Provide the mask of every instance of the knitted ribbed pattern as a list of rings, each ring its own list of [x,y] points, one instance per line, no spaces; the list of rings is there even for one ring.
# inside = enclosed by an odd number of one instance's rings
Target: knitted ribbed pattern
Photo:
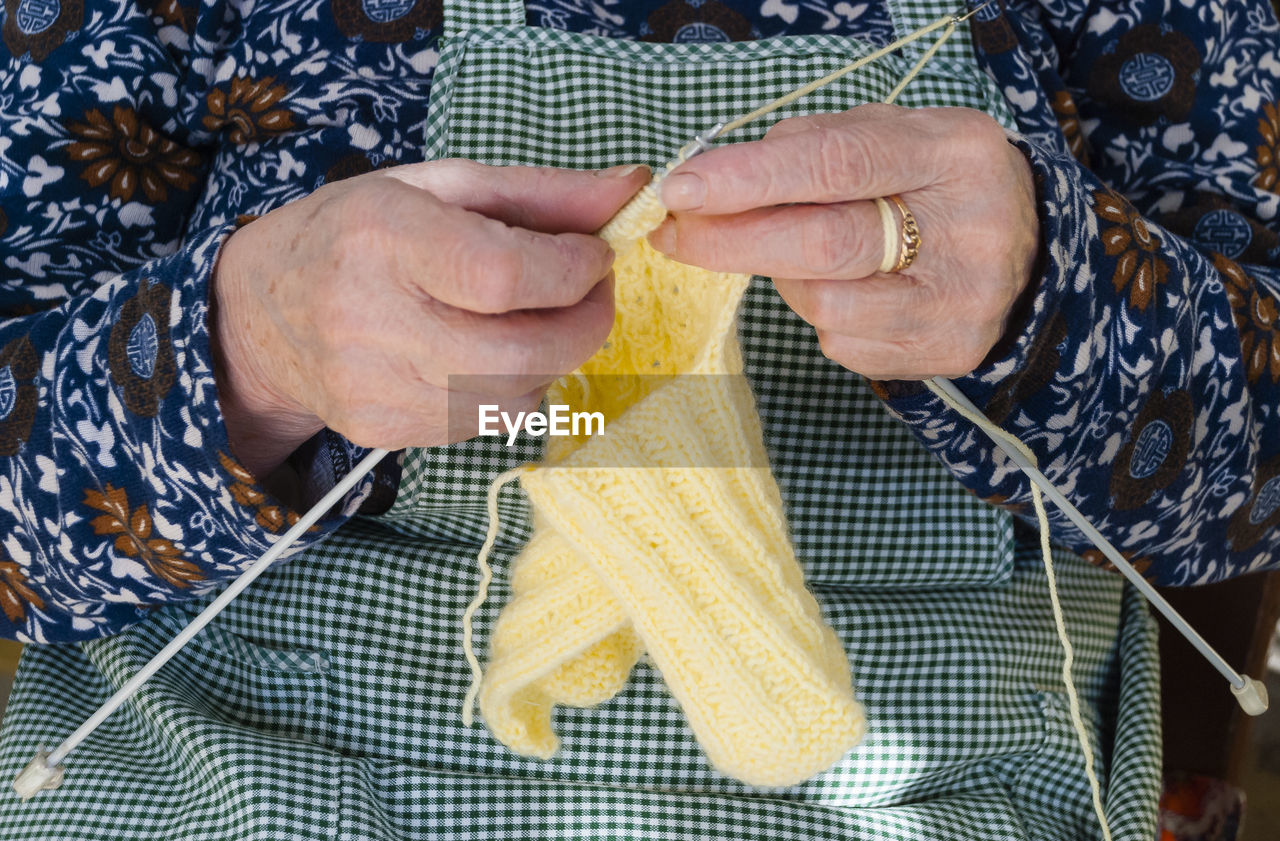
[[[807,590],[787,534],[780,493],[768,468],[752,394],[743,377],[743,373],[734,317],[749,277],[709,272],[668,261],[639,238],[666,215],[651,193],[626,211],[630,216],[605,231],[619,256],[615,263],[617,319],[607,344],[576,373],[554,386],[549,401],[606,415],[605,435],[581,439],[553,438],[544,463],[520,477],[533,507],[533,536],[512,566],[512,599],[498,618],[480,698],[481,713],[494,735],[518,753],[549,758],[559,746],[550,721],[554,704],[587,706],[605,701],[619,691],[643,649],[658,668],[712,764],[726,774],[761,787],[792,785],[828,768],[860,740],[866,722],[853,697],[847,655]],[[619,387],[589,388],[597,376],[634,375],[607,379]]]

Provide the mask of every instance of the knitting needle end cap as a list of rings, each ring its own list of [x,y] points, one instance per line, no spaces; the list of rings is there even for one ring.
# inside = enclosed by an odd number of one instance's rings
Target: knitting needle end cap
[[[1269,705],[1268,693],[1265,685],[1256,679],[1243,674],[1244,685],[1237,687],[1233,685],[1231,689],[1241,707],[1245,713],[1251,716],[1261,715],[1268,709]]]
[[[14,780],[13,789],[25,803],[41,791],[56,789],[62,784],[65,771],[65,765],[50,766],[48,760],[49,752],[41,749],[31,761]]]

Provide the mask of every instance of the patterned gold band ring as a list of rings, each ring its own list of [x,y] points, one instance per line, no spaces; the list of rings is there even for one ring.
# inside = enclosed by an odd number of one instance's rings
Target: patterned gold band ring
[[[909,267],[918,255],[922,240],[916,220],[900,196],[894,194],[883,198],[874,199],[882,221],[884,237],[883,256],[877,271],[887,273],[900,272]]]

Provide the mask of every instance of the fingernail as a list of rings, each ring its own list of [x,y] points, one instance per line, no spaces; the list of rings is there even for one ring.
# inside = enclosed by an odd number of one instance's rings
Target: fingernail
[[[616,166],[605,170],[597,171],[595,175],[602,178],[625,178],[644,168],[644,165],[638,164]]]
[[[660,226],[649,233],[648,238],[651,246],[658,251],[665,253],[669,253],[674,250],[675,244],[675,237],[674,224],[670,219],[663,222]]]
[[[706,193],[706,186],[704,182],[698,175],[691,173],[675,173],[665,178],[662,183],[661,190],[661,197],[664,205],[668,210],[677,211],[694,210],[701,207],[705,201]]]

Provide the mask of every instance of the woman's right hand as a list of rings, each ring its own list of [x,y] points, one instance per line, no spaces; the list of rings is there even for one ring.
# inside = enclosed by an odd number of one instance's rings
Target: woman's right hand
[[[475,416],[479,403],[498,403],[508,412],[535,409],[551,379],[578,367],[603,343],[613,323],[612,250],[592,234],[649,179],[642,167],[596,173],[540,168],[490,167],[457,159],[394,167],[330,184],[241,228],[224,244],[214,276],[212,328],[219,394],[234,455],[255,475],[266,477],[298,446],[326,425],[359,445],[393,448],[451,443],[449,408]],[[450,391],[450,376],[467,375],[465,391]]]

